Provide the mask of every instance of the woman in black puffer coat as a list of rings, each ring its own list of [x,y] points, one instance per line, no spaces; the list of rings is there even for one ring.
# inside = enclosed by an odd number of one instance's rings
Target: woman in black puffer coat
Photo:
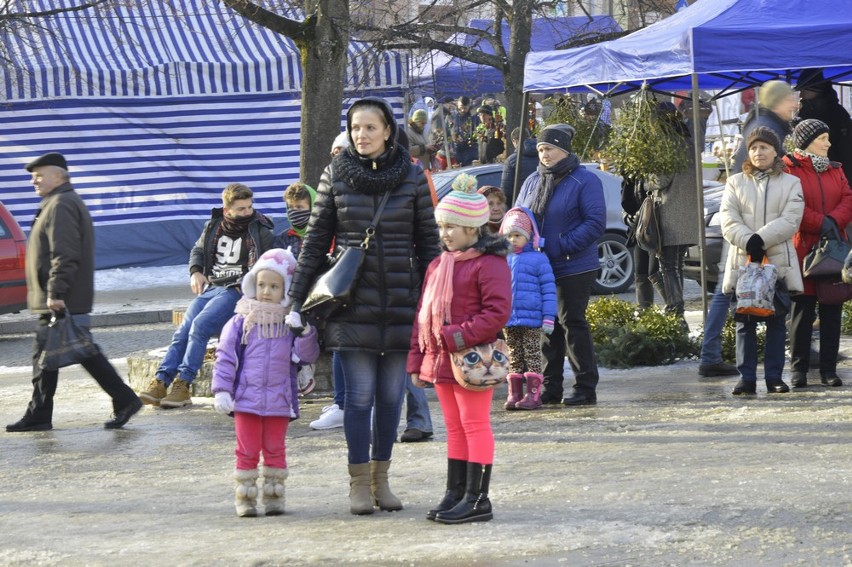
[[[350,146],[333,159],[322,175],[296,270],[289,293],[293,301],[293,311],[297,313],[324,265],[326,253],[334,242],[338,246],[355,246],[361,243],[384,194],[389,191],[389,198],[369,245],[361,276],[351,304],[333,314],[326,323],[325,345],[332,350],[339,351],[345,380],[344,429],[347,442],[350,479],[350,511],[354,514],[371,514],[374,503],[384,510],[400,510],[403,504],[389,491],[387,476],[405,389],[407,353],[423,277],[430,261],[441,252],[430,192],[422,167],[412,164],[408,152],[396,143],[398,129],[391,108],[382,98],[368,97],[355,102],[347,113],[347,131]],[[370,414],[374,404],[376,422],[372,432]]]

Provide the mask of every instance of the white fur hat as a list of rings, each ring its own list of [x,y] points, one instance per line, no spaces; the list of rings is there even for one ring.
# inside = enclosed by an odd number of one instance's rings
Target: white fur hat
[[[297,262],[292,252],[288,249],[275,248],[267,251],[259,258],[252,268],[243,278],[241,286],[244,296],[250,299],[256,299],[256,280],[258,272],[265,270],[271,270],[281,275],[284,280],[284,297],[281,304],[285,306],[289,305],[291,301],[288,295],[290,285],[296,266]]]

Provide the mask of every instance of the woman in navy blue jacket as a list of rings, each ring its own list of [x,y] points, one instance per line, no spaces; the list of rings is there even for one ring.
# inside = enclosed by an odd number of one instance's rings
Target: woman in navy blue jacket
[[[524,183],[515,203],[532,210],[544,241],[543,250],[550,261],[557,285],[557,317],[553,334],[542,336],[542,352],[545,360],[542,404],[562,403],[570,406],[595,404],[598,373],[592,340],[585,314],[599,266],[597,242],[605,230],[606,208],[602,185],[598,177],[581,166],[578,156],[570,150],[575,129],[565,124],[554,124],[544,128],[538,137],[537,146],[540,166]],[[563,398],[563,369],[566,352],[575,378],[572,395]]]

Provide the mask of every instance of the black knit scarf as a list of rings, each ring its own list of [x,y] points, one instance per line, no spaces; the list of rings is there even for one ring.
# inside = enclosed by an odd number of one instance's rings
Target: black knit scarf
[[[336,156],[333,161],[334,177],[344,182],[358,192],[370,195],[382,194],[400,185],[407,176],[411,165],[409,153],[399,145],[385,151],[382,155],[375,159],[362,157],[350,147]]]
[[[553,165],[549,167],[539,164],[537,170],[540,176],[534,199],[530,207],[530,209],[535,216],[540,229],[543,223],[543,219],[544,213],[556,187],[563,179],[580,165],[579,157],[575,154],[571,153],[565,158]]]

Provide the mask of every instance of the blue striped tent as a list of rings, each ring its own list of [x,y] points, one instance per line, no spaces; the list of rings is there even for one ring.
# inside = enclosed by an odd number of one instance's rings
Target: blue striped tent
[[[66,154],[73,183],[91,210],[96,226],[97,268],[183,264],[212,207],[221,206],[221,190],[230,182],[244,182],[256,192],[256,207],[280,223],[284,220],[283,189],[299,177],[301,55],[289,39],[254,25],[229,11],[217,1],[183,0],[173,5],[167,0],[138,1],[118,10],[68,12],[46,18],[37,26],[6,28],[3,34],[4,57],[19,64],[0,67],[0,182],[3,202],[28,231],[39,201],[22,166],[33,157],[52,150]],[[366,43],[350,43],[346,97],[376,95],[388,98],[401,120],[407,62],[400,53],[375,53]],[[29,12],[76,5],[75,0],[14,0],[11,11]]]

